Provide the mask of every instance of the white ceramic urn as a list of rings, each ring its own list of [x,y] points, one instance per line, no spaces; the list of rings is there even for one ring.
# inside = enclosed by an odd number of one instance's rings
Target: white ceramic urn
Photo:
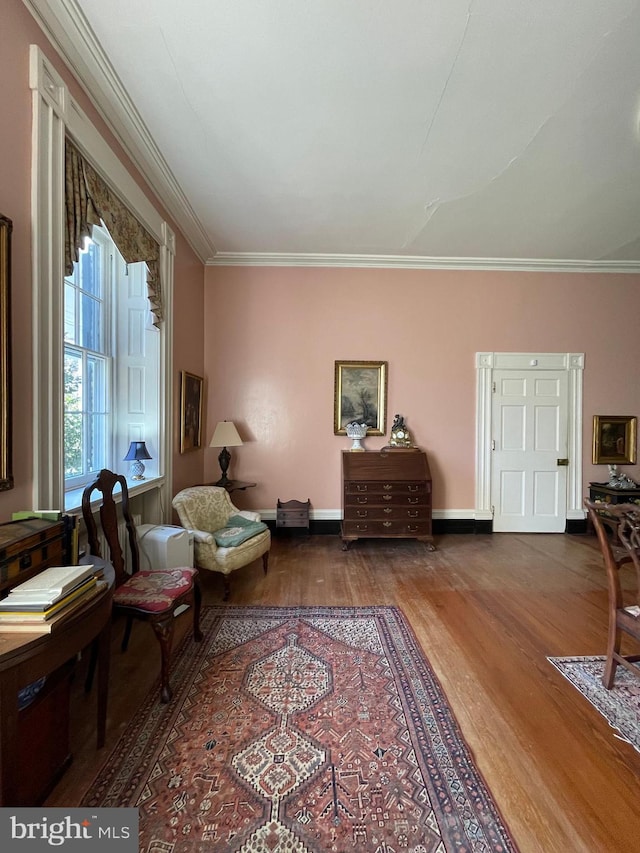
[[[353,440],[353,443],[350,449],[352,451],[363,451],[365,450],[360,441],[365,438],[367,433],[368,427],[366,423],[360,423],[353,421],[355,422],[348,423],[345,428],[347,437]]]

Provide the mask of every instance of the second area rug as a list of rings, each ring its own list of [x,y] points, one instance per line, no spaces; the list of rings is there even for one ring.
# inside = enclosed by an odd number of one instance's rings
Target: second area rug
[[[640,677],[640,669],[637,677],[620,665],[617,669],[612,689],[607,691],[602,682],[605,665],[605,658],[600,656],[583,656],[579,657],[550,657],[549,660],[607,720],[611,726],[619,733],[619,737],[634,746],[640,752]]]
[[[432,853],[446,851],[513,851],[517,850],[475,765],[439,684],[401,611],[392,607],[320,608],[227,607],[203,608],[203,643],[186,642],[174,657],[173,702],[162,706],[153,690],[83,800],[83,806],[138,806],[140,815],[140,850],[146,853],[186,853],[215,850],[219,853],[344,853],[355,848],[366,853]]]

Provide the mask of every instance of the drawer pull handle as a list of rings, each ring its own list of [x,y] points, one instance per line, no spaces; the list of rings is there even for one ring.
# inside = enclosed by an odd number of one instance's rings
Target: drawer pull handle
[[[419,486],[415,485],[408,485],[408,490],[412,492],[418,491],[419,490]]]
[[[384,527],[388,528],[392,526],[392,522],[390,521],[384,521],[383,524]]]
[[[388,501],[392,500],[392,496],[390,495],[385,495],[387,494],[383,495],[383,500]]]
[[[409,532],[417,532],[419,528],[418,527],[417,525],[408,525],[407,528]]]
[[[416,504],[419,503],[419,498],[410,498],[409,497],[408,502],[412,504]]]
[[[358,530],[365,531],[368,529],[368,525],[366,524],[357,524],[356,527]]]
[[[408,511],[408,513],[407,513],[409,517],[414,517],[412,518],[418,517],[419,514],[418,511]]]
[[[366,510],[358,510],[357,513],[358,517],[366,518],[368,515],[368,511]]]
[[[360,504],[365,504],[368,502],[368,498],[366,497],[358,497],[357,499],[357,503]]]
[[[356,490],[359,491],[368,491],[368,487],[369,486],[365,485],[356,484]]]
[[[389,514],[393,512],[393,509],[390,507],[385,507],[383,511],[385,514]]]
[[[383,487],[384,489],[389,491],[393,489],[393,485],[391,484],[385,484]]]

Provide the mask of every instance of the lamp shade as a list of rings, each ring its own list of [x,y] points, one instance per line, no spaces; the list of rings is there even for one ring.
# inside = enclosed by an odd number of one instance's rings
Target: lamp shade
[[[147,449],[145,441],[131,441],[127,455],[124,457],[124,461],[130,461],[146,459],[150,459],[152,458]]]
[[[233,422],[229,421],[224,421],[217,424],[209,446],[212,447],[220,447],[239,446],[243,443]]]

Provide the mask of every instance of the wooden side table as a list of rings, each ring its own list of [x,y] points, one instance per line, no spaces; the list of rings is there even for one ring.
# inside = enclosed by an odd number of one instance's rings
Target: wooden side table
[[[305,502],[294,500],[290,500],[286,502],[281,502],[278,498],[277,502],[276,521],[276,528],[305,528],[309,533],[310,527],[310,498]]]
[[[224,487],[230,495],[233,491],[243,491],[254,486],[258,485],[254,482],[246,482],[234,480],[229,480],[224,484],[220,484],[216,482],[210,482],[203,485]]]
[[[591,482],[589,485],[589,498],[592,502],[606,504],[618,504],[625,503],[640,504],[640,489],[622,489],[611,487],[606,483]],[[600,513],[601,521],[613,532],[613,543],[620,544],[619,539],[617,534],[618,522],[612,518],[604,510]],[[593,532],[592,526],[589,516],[587,528],[589,533]]]

